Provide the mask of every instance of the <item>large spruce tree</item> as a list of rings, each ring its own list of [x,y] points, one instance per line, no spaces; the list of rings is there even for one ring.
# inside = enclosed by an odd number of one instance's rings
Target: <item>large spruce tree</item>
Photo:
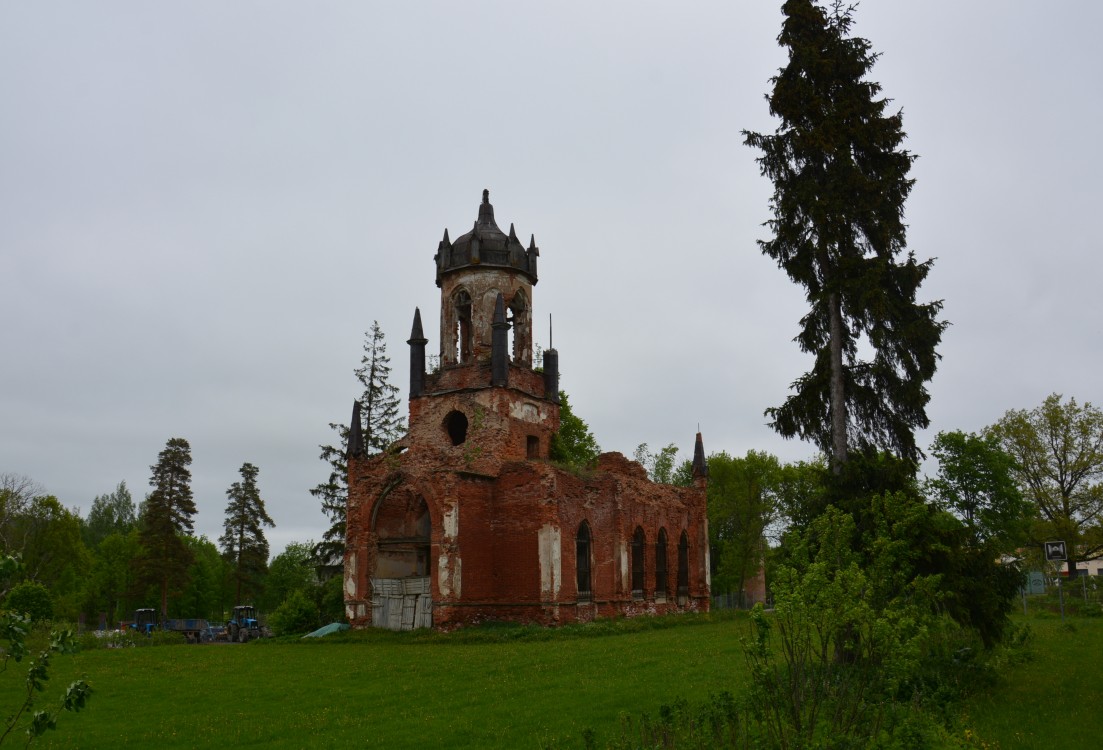
[[[890,101],[880,96],[881,86],[865,78],[878,57],[867,40],[849,36],[853,8],[836,0],[826,9],[811,0],[789,0],[782,6],[785,19],[778,42],[789,50],[789,62],[771,81],[770,112],[781,121],[772,136],[744,131],[745,144],[762,151],[758,160],[762,173],[773,180],[772,217],[767,223],[775,236],[758,244],[797,283],[805,287],[810,309],[796,338],[801,349],[816,356],[812,370],[795,380],[794,391],[782,406],[766,410],[774,428],[784,436],[812,440],[827,454],[836,473],[853,450],[887,450],[914,464],[922,457],[912,431],[928,426],[926,383],[936,370],[936,349],[946,324],[936,319],[942,302],[916,303],[916,291],[930,270],[931,261],[919,262],[906,250],[904,204],[914,183],[908,176],[914,156],[903,148],[902,113],[886,113]]]
[[[263,530],[263,526],[274,527],[274,523],[267,512],[256,481],[260,469],[246,461],[240,469],[241,481],[235,481],[227,491],[228,500],[223,534],[218,540],[224,557],[230,566],[231,574],[236,586],[235,602],[241,605],[243,593],[253,597],[259,593],[259,583],[267,568],[269,546]]]
[[[138,580],[143,584],[160,586],[160,617],[166,617],[169,592],[181,589],[187,582],[188,570],[193,558],[182,537],[193,532],[193,517],[197,510],[192,496],[190,465],[192,461],[189,442],[182,438],[170,438],[159,455],[157,463],[151,467],[150,492],[142,504],[139,521],[139,539],[142,549],[136,561]]]
[[[353,371],[364,390],[360,398],[363,439],[366,451],[370,454],[381,452],[403,433],[404,424],[399,415],[400,401],[397,387],[389,382],[391,369],[383,332],[377,321],[373,321],[371,328],[365,335],[361,365]],[[348,426],[330,422],[330,427],[339,434],[339,446],[322,445],[320,457],[330,468],[329,479],[309,491],[321,501],[322,509],[332,524],[314,550],[314,556],[321,563],[344,555],[346,535],[346,518],[348,494],[346,454],[347,450]]]

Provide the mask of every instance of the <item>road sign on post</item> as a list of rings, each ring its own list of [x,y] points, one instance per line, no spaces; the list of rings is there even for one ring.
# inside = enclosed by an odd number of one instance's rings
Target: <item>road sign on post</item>
[[[1045,556],[1047,561],[1067,561],[1066,546],[1064,541],[1049,541],[1044,544]]]

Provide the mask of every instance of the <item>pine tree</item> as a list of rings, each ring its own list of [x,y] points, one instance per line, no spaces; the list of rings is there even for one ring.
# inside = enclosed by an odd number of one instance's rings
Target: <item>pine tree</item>
[[[758,244],[795,282],[804,286],[810,307],[796,340],[802,350],[816,355],[813,369],[796,380],[793,393],[782,406],[766,410],[774,428],[783,436],[810,439],[829,456],[836,473],[852,451],[887,450],[914,464],[922,457],[912,432],[928,425],[926,382],[934,375],[938,356],[935,351],[946,323],[936,319],[942,302],[915,303],[916,291],[930,270],[931,260],[919,263],[910,251],[898,261],[906,246],[904,204],[915,181],[907,177],[915,156],[903,149],[902,113],[886,114],[889,100],[880,97],[881,85],[864,79],[879,56],[866,39],[849,37],[853,8],[835,0],[827,11],[812,0],[788,0],[783,7],[785,19],[778,42],[789,50],[789,62],[771,81],[770,112],[781,121],[773,136],[744,131],[745,144],[763,151],[757,162],[774,184],[769,225],[775,236]],[[863,361],[858,354],[863,335],[873,360]]]
[[[267,570],[269,546],[263,530],[263,526],[274,527],[274,523],[267,513],[256,482],[259,469],[247,461],[240,469],[241,481],[233,483],[227,491],[228,502],[224,524],[224,534],[218,539],[224,556],[230,566],[236,586],[235,602],[241,605],[243,589],[248,595],[256,595],[259,580]]]
[[[170,438],[158,457],[158,462],[152,466],[150,484],[153,488],[142,504],[139,522],[139,539],[142,551],[136,560],[138,580],[147,585],[157,584],[160,589],[162,618],[167,617],[167,602],[170,589],[178,590],[185,585],[192,556],[182,537],[193,532],[193,519],[196,509],[190,485],[191,474],[188,468],[192,461],[189,442],[181,438]]]
[[[377,321],[373,321],[371,329],[366,333],[360,367],[353,372],[364,389],[360,399],[363,437],[365,448],[369,454],[381,452],[402,434],[405,426],[399,416],[400,401],[397,387],[388,382],[391,370],[383,333]],[[320,500],[323,513],[330,519],[331,525],[314,549],[315,558],[323,562],[343,555],[345,548],[347,500],[348,496],[346,459],[348,432],[347,425],[330,423],[330,427],[339,434],[339,447],[322,444],[320,458],[331,466],[328,480],[309,491]]]

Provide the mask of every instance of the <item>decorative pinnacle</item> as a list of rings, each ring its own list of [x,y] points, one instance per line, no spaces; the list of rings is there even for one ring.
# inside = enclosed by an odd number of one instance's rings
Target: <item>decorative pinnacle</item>
[[[484,204],[489,204],[489,191],[488,189],[484,189],[483,193],[482,202]]]

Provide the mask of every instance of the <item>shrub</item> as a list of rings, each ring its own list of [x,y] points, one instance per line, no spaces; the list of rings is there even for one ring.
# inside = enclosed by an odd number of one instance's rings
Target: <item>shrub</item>
[[[297,589],[270,616],[269,621],[274,632],[278,636],[309,632],[317,628],[320,623],[318,606],[302,591]]]
[[[11,591],[6,599],[5,606],[8,610],[25,614],[32,623],[48,620],[53,616],[53,605],[51,596],[47,588],[38,582],[26,580],[16,585]]]

